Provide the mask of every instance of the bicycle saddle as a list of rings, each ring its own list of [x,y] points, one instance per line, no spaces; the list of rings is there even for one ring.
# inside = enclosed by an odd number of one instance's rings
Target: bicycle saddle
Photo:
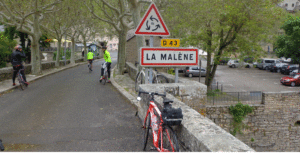
[[[174,101],[167,98],[163,98],[163,102],[164,104],[173,103]]]

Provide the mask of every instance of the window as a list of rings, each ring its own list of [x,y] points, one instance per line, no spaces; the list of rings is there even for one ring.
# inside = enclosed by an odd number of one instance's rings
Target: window
[[[110,48],[112,48],[112,44],[110,44]]]
[[[265,63],[274,63],[276,61],[272,60],[265,60]]]
[[[149,46],[149,40],[145,40],[146,46]]]
[[[192,67],[192,70],[199,70],[198,67]]]
[[[288,3],[287,4],[286,2],[285,7],[288,7]]]
[[[294,7],[294,3],[293,2],[292,7]]]

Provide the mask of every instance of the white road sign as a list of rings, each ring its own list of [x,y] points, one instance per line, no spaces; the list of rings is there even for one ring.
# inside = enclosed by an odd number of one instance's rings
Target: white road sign
[[[147,48],[145,47],[140,49],[141,55],[140,61],[141,66],[189,66],[198,65],[198,49],[177,48]]]
[[[153,2],[148,9],[146,13],[140,23],[136,30],[135,34],[138,35],[154,35],[165,36],[169,36],[170,34],[157,8]]]

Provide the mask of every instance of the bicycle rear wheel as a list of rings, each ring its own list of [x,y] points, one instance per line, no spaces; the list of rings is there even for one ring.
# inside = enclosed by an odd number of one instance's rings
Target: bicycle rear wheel
[[[23,79],[19,73],[18,75],[18,79],[20,86],[20,87],[23,91],[26,87],[26,85],[23,80]]]
[[[150,113],[149,113],[145,123],[144,133],[144,137],[143,142],[144,142],[143,151],[149,151],[150,149],[150,145],[149,145],[152,133],[152,129],[150,125],[151,121]]]
[[[178,141],[176,135],[173,130],[170,126],[164,125],[163,130],[163,148],[166,149],[171,152],[179,152],[179,148]],[[160,140],[159,142],[161,142]]]
[[[104,71],[103,80],[102,79],[102,84],[105,85],[107,80],[107,71]]]
[[[163,75],[159,75],[161,74],[157,75],[156,78],[155,76],[152,83],[169,83],[168,79]]]
[[[139,86],[140,84],[144,84],[145,82],[145,77],[143,73],[141,72],[139,72],[136,77],[135,84],[135,91],[138,92],[139,90]]]

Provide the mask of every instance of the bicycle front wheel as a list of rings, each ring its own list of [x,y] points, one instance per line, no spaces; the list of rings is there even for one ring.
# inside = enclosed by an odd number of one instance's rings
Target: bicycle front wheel
[[[151,122],[151,120],[150,113],[149,113],[145,123],[144,133],[144,137],[143,141],[144,141],[143,151],[149,151],[150,149],[150,145],[149,147],[150,140],[151,138],[150,133],[152,133],[150,124]]]
[[[178,141],[176,135],[171,127],[170,127],[166,125],[163,128],[162,136],[163,140],[163,148],[170,152],[179,152],[179,148]]]
[[[139,72],[136,77],[135,84],[135,91],[138,92],[139,90],[139,86],[140,84],[144,84],[145,82],[145,77],[143,73],[141,72]]]
[[[25,87],[25,83],[24,83],[22,78],[21,75],[18,75],[18,79],[20,86],[21,89],[24,90],[26,86]]]
[[[157,84],[162,83],[169,83],[168,79],[163,75],[162,75],[158,74],[160,75],[155,76],[152,83],[159,83]]]

